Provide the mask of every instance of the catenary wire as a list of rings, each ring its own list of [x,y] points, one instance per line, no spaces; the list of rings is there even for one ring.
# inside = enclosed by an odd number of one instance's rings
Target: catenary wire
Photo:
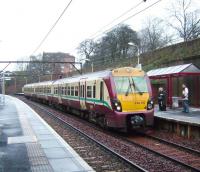
[[[108,29],[102,32],[96,36],[93,36],[95,37],[89,39],[93,40],[99,37],[99,36],[104,34],[111,30],[118,25],[120,25],[120,24],[125,22],[126,21],[134,17],[148,9],[155,5],[161,1],[163,0],[159,0],[157,1],[152,4],[141,10],[136,13],[135,13],[132,15],[121,21],[115,25]],[[146,2],[146,1],[147,0],[143,1]],[[98,33],[97,31],[96,34]],[[95,35],[94,33],[93,35]],[[74,51],[74,48],[73,49]]]
[[[70,0],[69,2],[62,12],[58,18],[47,33],[35,49],[30,56],[34,54],[41,46],[45,41],[55,27],[66,11],[69,7],[73,0]],[[0,71],[2,72],[12,63],[9,63],[5,68]]]
[[[58,18],[47,33],[39,44],[33,52],[32,54],[34,54],[41,46],[45,41],[55,27],[61,18],[69,7],[73,0],[70,0],[70,1],[64,9]]]
[[[144,0],[140,1],[137,5],[135,5],[126,11],[116,18],[101,28],[96,32],[90,36],[88,37],[93,37],[98,33],[102,31],[102,30],[110,25],[119,19],[124,16],[131,11],[136,8],[144,2],[146,2],[146,0]]]
[[[96,36],[92,38],[90,38],[94,40],[95,39],[101,35],[102,35],[113,29],[115,27],[119,25],[132,18],[145,11],[155,5],[161,1],[163,0],[159,0],[157,1],[143,9],[137,12],[123,20],[118,23],[110,28],[104,31]]]

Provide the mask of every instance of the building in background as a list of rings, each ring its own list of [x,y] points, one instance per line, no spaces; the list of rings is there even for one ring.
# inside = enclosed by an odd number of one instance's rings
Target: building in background
[[[69,63],[54,63],[44,64],[43,67],[43,71],[44,69],[45,73],[49,73],[52,77],[52,79],[56,79],[60,78],[64,76],[69,76],[70,74],[74,69],[72,65],[70,63],[71,62],[74,63],[75,61],[75,57],[67,53],[57,52],[43,52],[42,59],[43,61],[56,62],[69,62]]]

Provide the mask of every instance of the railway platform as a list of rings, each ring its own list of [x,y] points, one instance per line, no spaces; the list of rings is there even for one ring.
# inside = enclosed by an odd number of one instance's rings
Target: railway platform
[[[158,106],[155,106],[155,114],[154,112],[155,120],[155,127],[163,129],[166,129],[173,132],[177,133],[178,135],[190,138],[200,138],[200,108],[194,108],[190,107],[190,111],[191,112],[187,113],[182,112],[182,108],[177,108],[173,109],[167,108],[167,110],[165,111],[159,111]]]
[[[63,140],[35,111],[34,111],[27,105],[18,99],[10,96],[5,96],[5,104],[0,106],[0,172],[64,172],[79,171],[83,172],[95,171]]]

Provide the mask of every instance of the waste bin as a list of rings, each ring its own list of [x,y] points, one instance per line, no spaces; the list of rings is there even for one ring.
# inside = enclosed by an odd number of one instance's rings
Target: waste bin
[[[172,108],[178,108],[179,106],[179,100],[181,100],[181,98],[179,97],[172,97]]]

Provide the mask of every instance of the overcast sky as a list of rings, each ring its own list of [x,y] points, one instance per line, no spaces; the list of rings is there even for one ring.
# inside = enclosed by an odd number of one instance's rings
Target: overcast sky
[[[5,60],[15,60],[24,59],[32,54],[35,49],[57,19],[63,10],[69,2],[69,0],[0,0],[0,61]],[[77,56],[75,49],[79,44],[80,42],[94,34],[101,28],[120,15],[141,1],[142,0],[73,0],[70,6],[52,32],[40,48],[35,54],[36,55],[43,52],[65,52]],[[140,30],[145,19],[150,16],[161,17],[167,16],[165,8],[169,7],[169,4],[174,0],[163,0],[153,7],[127,21],[126,24],[128,24],[136,31]],[[143,3],[138,7],[123,17],[126,18],[159,0],[147,0],[147,3]],[[195,8],[200,8],[199,0],[192,0],[195,4]],[[113,24],[119,23],[119,20]],[[2,69],[2,65],[0,65],[1,69]]]

